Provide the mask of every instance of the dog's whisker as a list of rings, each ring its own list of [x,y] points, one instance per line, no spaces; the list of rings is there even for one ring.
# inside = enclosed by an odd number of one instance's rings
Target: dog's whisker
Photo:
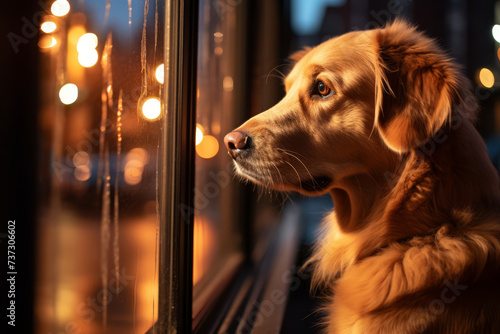
[[[281,80],[284,80],[286,76],[281,72],[277,69],[280,67],[287,66],[287,64],[281,64],[276,66],[270,70],[266,77],[266,85],[267,85],[269,77],[272,76],[273,76]],[[271,75],[273,71],[275,71],[280,75]]]
[[[277,148],[280,150],[287,155],[288,155],[294,158],[300,162],[305,169],[309,175],[312,180],[314,180],[314,178],[311,173],[309,169],[307,167],[302,161],[301,159],[300,159],[296,156],[294,154],[290,153],[285,150]]]
[[[290,163],[287,161],[284,162],[287,163],[295,172],[298,178],[299,186],[301,190],[302,188],[302,181],[300,176],[298,172],[294,166]]]
[[[282,152],[292,154],[296,156],[300,156],[305,159],[307,159],[307,157],[299,153],[294,151],[281,148],[278,147],[277,150],[282,151]]]
[[[274,162],[271,162],[272,166],[275,168],[278,173],[278,175],[280,178],[282,189],[284,189],[284,182],[282,176],[282,175],[278,168]]]

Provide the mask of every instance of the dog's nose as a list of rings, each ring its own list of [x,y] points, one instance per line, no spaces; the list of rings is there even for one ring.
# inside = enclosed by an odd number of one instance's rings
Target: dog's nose
[[[230,156],[234,159],[245,150],[249,148],[249,139],[248,135],[242,132],[238,131],[233,131],[226,135],[224,139],[224,142]]]

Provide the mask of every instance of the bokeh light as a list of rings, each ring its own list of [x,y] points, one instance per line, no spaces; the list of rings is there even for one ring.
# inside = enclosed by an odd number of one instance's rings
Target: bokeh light
[[[87,181],[90,177],[91,176],[90,169],[87,165],[78,165],[74,171],[74,177],[79,181],[83,181],[81,182]]]
[[[161,112],[161,102],[156,98],[148,98],[144,103],[142,107],[142,113],[146,119],[153,120],[157,119],[160,116]]]
[[[64,16],[69,13],[70,9],[70,5],[68,1],[66,0],[57,0],[52,4],[51,9],[52,14],[59,17]]]
[[[86,52],[79,53],[78,58],[78,62],[79,62],[81,66],[88,68],[93,66],[97,63],[98,59],[98,55],[97,50],[93,49]]]
[[[91,50],[94,50],[98,45],[98,39],[96,35],[92,33],[85,33],[78,39],[77,46],[77,51],[80,53],[85,53]]]
[[[41,26],[41,30],[45,33],[50,33],[54,32],[57,28],[57,24],[51,21],[45,21]]]
[[[223,33],[219,32],[215,32],[214,35],[214,42],[217,43],[221,43],[223,40]]]
[[[219,46],[214,49],[214,54],[219,56],[223,54],[223,48]]]
[[[202,140],[196,147],[196,151],[199,156],[205,159],[209,159],[212,158],[218,153],[219,149],[219,144],[217,140],[214,136],[208,135],[204,135]]]
[[[54,37],[50,36],[42,36],[38,44],[39,47],[44,49],[53,47],[54,46],[57,44],[57,40]]]
[[[196,145],[199,145],[203,139],[204,135],[203,134],[203,127],[201,125],[197,124],[196,129],[196,134],[195,141]]]
[[[494,75],[491,70],[490,70],[486,68],[482,68],[479,72],[479,76],[478,74],[479,79],[479,83],[483,86],[487,88],[492,88],[495,82],[495,78]]]
[[[162,64],[158,66],[155,72],[155,76],[158,82],[162,84],[164,83],[164,64]]]
[[[124,178],[126,183],[130,185],[135,185],[139,184],[142,180],[145,165],[148,163],[149,157],[148,152],[143,148],[138,147],[130,150],[126,155],[126,161],[124,169]]]
[[[492,27],[492,34],[497,43],[500,43],[500,25],[497,24]]]
[[[78,88],[75,84],[69,83],[67,84],[66,84],[62,87],[61,88],[59,92],[59,96],[62,103],[68,105],[73,103],[77,100],[78,96]]]
[[[143,148],[133,148],[128,152],[126,156],[126,161],[128,162],[129,161],[136,160],[140,162],[144,165],[148,164],[149,158],[147,151]]]
[[[224,91],[229,92],[231,92],[233,89],[233,84],[234,86],[233,79],[231,76],[225,76],[223,80],[223,87]]]
[[[74,154],[72,161],[75,167],[82,166],[89,166],[90,164],[90,158],[88,153],[84,151],[78,151],[78,152]]]
[[[144,166],[140,161],[136,160],[131,160],[126,163],[126,164],[124,168],[124,178],[126,183],[130,185],[136,185],[141,182]]]

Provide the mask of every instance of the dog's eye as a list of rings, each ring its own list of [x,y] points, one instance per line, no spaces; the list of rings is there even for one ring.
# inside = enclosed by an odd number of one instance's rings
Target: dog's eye
[[[329,96],[332,92],[331,90],[323,81],[319,80],[316,83],[316,84],[313,91],[313,95],[315,95],[316,94],[322,96],[320,97],[325,97]]]

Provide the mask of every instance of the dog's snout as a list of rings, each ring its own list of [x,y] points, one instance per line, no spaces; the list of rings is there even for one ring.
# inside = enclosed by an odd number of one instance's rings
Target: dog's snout
[[[224,139],[224,142],[229,154],[234,159],[245,150],[249,148],[249,139],[250,139],[248,135],[240,131],[233,131],[226,135]]]

